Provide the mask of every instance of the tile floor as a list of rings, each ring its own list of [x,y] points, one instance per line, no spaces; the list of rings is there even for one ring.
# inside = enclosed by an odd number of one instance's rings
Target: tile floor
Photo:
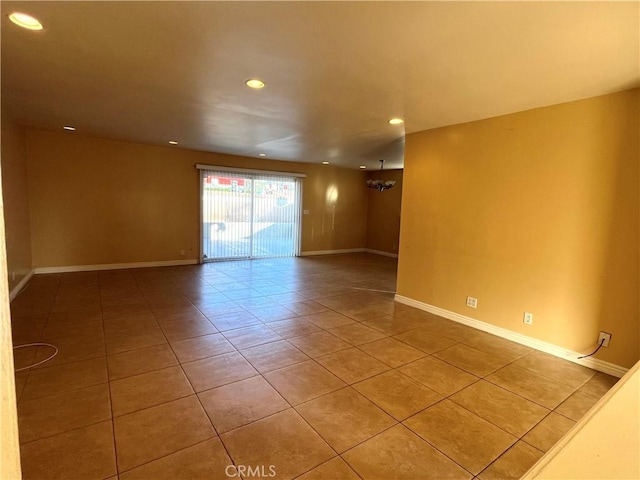
[[[326,257],[244,261],[180,267],[95,272],[36,276],[12,304],[14,343],[47,342],[60,348],[57,357],[41,366],[16,374],[23,474],[25,479],[188,479],[265,478],[336,479],[518,478],[546,451],[615,383],[616,379],[395,302],[392,294],[373,290],[395,290],[396,263],[392,259],[364,254]],[[15,350],[16,369],[49,356],[48,346]]]

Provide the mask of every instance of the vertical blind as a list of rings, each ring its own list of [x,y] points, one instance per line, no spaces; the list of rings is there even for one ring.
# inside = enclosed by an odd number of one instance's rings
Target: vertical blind
[[[297,177],[278,174],[246,173],[242,171],[214,170],[201,169],[202,197],[202,233],[203,257],[205,261],[228,259],[295,256],[299,254],[300,244],[300,227],[302,179]]]

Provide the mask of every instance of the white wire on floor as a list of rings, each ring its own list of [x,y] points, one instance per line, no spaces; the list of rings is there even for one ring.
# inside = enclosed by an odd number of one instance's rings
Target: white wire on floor
[[[46,343],[31,343],[27,344],[20,345],[12,347],[15,350],[21,348],[37,346],[44,346],[53,348],[54,350],[53,354],[43,360],[32,365],[27,366],[19,369],[16,369],[15,372],[18,372],[33,368],[42,364],[54,358],[57,354],[59,350],[56,346]]]

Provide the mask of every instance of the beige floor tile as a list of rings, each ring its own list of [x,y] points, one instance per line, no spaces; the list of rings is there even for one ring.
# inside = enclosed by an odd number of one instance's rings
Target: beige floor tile
[[[339,312],[353,309],[362,306],[361,300],[349,294],[344,294],[344,291],[342,291],[342,295],[338,295],[334,296],[315,299],[315,301],[331,309]]]
[[[170,454],[216,436],[215,432],[197,397],[195,395],[184,398],[119,417],[114,419],[114,429],[116,444],[118,468],[120,472],[128,470]]]
[[[92,336],[103,337],[104,325],[102,320],[96,320],[87,322],[70,324],[66,323],[51,324],[46,326],[42,333],[42,340],[46,342],[55,344],[61,341],[72,340],[78,337]]]
[[[298,293],[292,292],[288,292],[286,293],[271,295],[267,297],[276,303],[287,306],[286,305],[292,303],[304,302],[309,300],[308,298]]]
[[[120,429],[118,446],[127,469],[119,478],[175,478],[188,472],[190,478],[228,478],[220,469],[231,463],[211,424],[213,420],[225,436],[263,426],[259,436],[247,432],[247,438],[266,445],[266,453],[248,445],[247,453],[281,459],[281,476],[302,475],[306,478],[353,478],[357,475],[283,398],[285,389],[295,405],[339,451],[361,441],[342,455],[360,463],[363,478],[468,478],[468,473],[404,426],[369,433],[367,411],[384,411],[382,418],[419,418],[449,394],[481,426],[479,437],[488,422],[524,438],[482,471],[479,478],[516,476],[537,450],[546,450],[576,422],[564,416],[578,417],[614,384],[615,379],[440,317],[393,301],[392,295],[350,287],[395,290],[395,260],[363,254],[320,258],[256,260],[173,267],[36,276],[12,304],[14,341],[48,340],[61,349],[57,356],[45,365],[15,376],[18,399],[22,449],[33,448],[23,459],[23,471],[65,476],[67,459],[77,462],[78,477],[92,477],[91,468],[102,468],[104,449],[92,445],[92,453],[63,457],[49,470],[46,457],[56,458],[54,438],[66,449],[82,451],[95,435],[83,442],[83,431],[112,424],[111,405],[116,414],[141,409],[115,417]],[[357,347],[373,344],[377,355],[387,354],[379,340],[429,354],[395,369]],[[287,435],[288,423],[276,420],[288,411],[316,445],[323,445],[328,454],[309,462],[305,455],[305,442]],[[26,363],[44,359],[50,352],[43,348],[18,353]],[[113,388],[110,394],[106,383],[84,386],[104,378],[105,358]],[[558,409],[529,430],[544,407]],[[97,478],[116,480],[111,450],[111,470],[96,474]],[[209,410],[210,419],[192,392],[191,381]],[[239,355],[225,339],[232,336],[242,349]],[[394,365],[407,359],[398,353],[387,360]],[[275,379],[273,386],[257,374],[257,370]],[[293,343],[314,355],[315,363]],[[184,365],[182,375],[173,347]],[[114,435],[105,428],[98,438]],[[191,405],[180,403],[193,397]]]
[[[488,375],[509,363],[509,362],[485,353],[462,344],[458,344],[436,353],[435,352],[434,356],[465,371],[481,377]]]
[[[260,373],[264,373],[298,363],[309,360],[308,356],[286,341],[278,341],[240,351],[242,354]]]
[[[180,366],[173,366],[168,368],[112,381],[110,385],[113,416],[119,416],[187,396],[194,393]]]
[[[19,372],[15,373],[15,380],[16,402],[20,402],[21,397],[23,389],[26,384],[29,373],[28,371]]]
[[[249,312],[263,322],[272,322],[296,317],[299,315],[282,305],[275,304],[275,305],[252,307],[248,309]]]
[[[531,352],[531,348],[525,346],[485,332],[477,331],[476,334],[464,340],[463,343],[475,349],[507,361],[513,361]]]
[[[350,387],[347,387],[312,400],[296,407],[299,413],[339,454],[368,439],[397,423],[397,421]]]
[[[335,453],[322,439],[293,409],[289,409],[232,431],[220,436],[236,465],[243,465],[263,468],[267,475],[271,467],[275,470],[276,478],[285,480],[293,478],[317,466],[335,456]]]
[[[303,320],[308,321],[324,329],[333,328],[355,323],[353,319],[333,311],[327,311],[301,317]]]
[[[162,331],[168,340],[172,342],[216,333],[219,331],[205,318],[200,319],[177,320],[165,322],[160,323]]]
[[[383,316],[364,320],[361,323],[388,335],[395,335],[417,328],[420,323],[413,320],[389,316]]]
[[[138,291],[137,287],[131,290],[122,290],[118,291],[117,289],[110,291],[101,286],[101,302],[103,308],[119,305],[134,304],[146,304],[144,296]]]
[[[394,370],[387,372],[353,385],[356,390],[397,419],[402,420],[426,408],[441,399],[440,395],[399,372]]]
[[[576,422],[554,412],[552,412],[523,437],[524,441],[541,451],[546,452],[570,430],[576,423]]]
[[[344,326],[330,329],[329,332],[347,342],[353,345],[359,345],[381,339],[385,338],[386,335],[376,330],[361,324],[350,324]]]
[[[575,392],[556,408],[555,411],[575,421],[579,420],[598,402],[599,397],[588,394],[584,392],[581,389]]]
[[[314,359],[321,364],[335,375],[348,384],[352,384],[386,371],[391,368],[367,354],[356,348],[352,348],[343,350],[324,356]]]
[[[18,420],[20,439],[20,443],[26,443],[77,428],[86,426],[106,420],[111,419],[111,407],[108,387],[106,383],[38,399],[21,401],[18,407]]]
[[[93,295],[86,297],[68,297],[61,299],[56,299],[51,310],[53,312],[70,312],[100,308],[101,307],[101,303],[99,295]]]
[[[405,427],[398,425],[357,446],[343,455],[348,464],[365,480],[395,479],[400,480],[416,480],[469,479],[473,476]]]
[[[488,381],[526,398],[547,408],[554,409],[574,391],[574,387],[552,380],[535,372],[518,366],[514,363],[503,368],[491,375],[487,377]]]
[[[597,372],[597,373],[579,389],[584,393],[598,397],[602,397],[606,392],[616,384],[619,378],[611,376],[601,372]]]
[[[519,480],[540,458],[544,453],[520,441],[515,444],[493,463],[480,474],[478,478],[481,480]]]
[[[269,328],[273,330],[280,335],[283,339],[294,337],[301,336],[322,331],[315,324],[296,318],[294,319],[290,319],[274,322],[268,324]]]
[[[395,368],[423,357],[427,354],[410,346],[400,341],[393,338],[386,338],[359,346],[359,348],[375,358],[388,365]]]
[[[122,333],[125,332],[136,332],[143,331],[149,327],[157,327],[158,323],[152,313],[141,313],[137,314],[113,318],[103,319],[105,335]]]
[[[373,318],[389,315],[393,313],[393,305],[370,305],[366,305],[342,310],[340,312],[345,315],[358,321],[361,321]]]
[[[211,304],[205,304],[199,306],[199,310],[208,318],[212,319],[213,321],[216,317],[235,312],[243,312],[244,310],[241,306],[229,299],[228,301],[222,302],[218,302]]]
[[[351,480],[360,480],[360,478],[347,463],[339,457],[335,457],[330,460],[298,477],[297,480],[326,480],[330,479]]]
[[[50,313],[47,323],[48,326],[56,324],[63,324],[84,323],[94,321],[102,321],[102,308],[93,307],[85,310],[79,310],[67,312],[54,312]]]
[[[171,307],[165,307],[158,309],[151,308],[156,319],[161,326],[170,325],[172,324],[177,325],[181,324],[188,325],[190,324],[196,327],[200,324],[206,326],[205,322],[209,321],[205,315],[196,308],[190,304],[188,305],[178,305]]]
[[[29,371],[29,367],[30,367],[37,363],[36,356],[38,350],[42,350],[41,347],[33,346],[23,346],[23,347],[15,349],[12,351],[13,357],[14,369],[22,371]],[[51,354],[55,353],[54,349],[50,347],[46,347],[47,351]]]
[[[105,319],[115,318],[127,316],[144,313],[151,313],[150,308],[142,297],[140,303],[128,303],[112,305],[102,305],[103,317]]]
[[[164,343],[156,346],[148,347],[113,355],[107,356],[107,360],[110,380],[115,380],[148,372],[179,364],[169,344]]]
[[[223,385],[237,381],[257,375],[259,373],[239,353],[234,352],[183,364],[182,367],[196,392],[200,392]]]
[[[87,478],[104,479],[117,473],[111,420],[99,423],[62,433],[26,444],[21,446],[22,479],[27,480],[59,479],[61,480]]]
[[[276,341],[283,339],[278,334],[266,326],[262,325],[249,327],[235,330],[225,331],[224,335],[230,343],[234,345],[238,349],[244,349]]]
[[[298,315],[307,315],[314,314],[322,312],[327,311],[327,307],[316,302],[311,300],[304,300],[304,301],[288,303],[284,304],[285,307],[293,312]]]
[[[539,405],[483,380],[480,380],[449,398],[452,401],[517,437],[521,437],[544,418],[550,411]]]
[[[223,433],[284,410],[291,406],[261,377],[257,376],[203,392],[198,395],[217,432]]]
[[[471,374],[438,359],[434,357],[429,356],[410,363],[399,368],[399,371],[440,394],[445,396],[449,396],[458,391],[479,380],[479,378]]]
[[[311,360],[290,366],[264,374],[265,379],[292,405],[296,405],[333,391],[345,386],[345,383],[314,361]]]
[[[162,344],[167,342],[162,330],[157,326],[149,326],[139,330],[105,332],[105,338],[107,354],[114,354],[146,347]]]
[[[360,480],[360,477],[350,468],[346,462],[339,457],[336,457],[324,463],[297,478],[297,480]]]
[[[595,371],[560,358],[538,351],[532,351],[532,352],[514,362],[514,365],[524,368],[545,376],[555,381],[575,388],[579,387],[595,375]]]
[[[47,321],[48,314],[40,314],[21,317],[13,317],[11,323],[12,341],[14,345],[24,344],[36,342],[40,342],[45,325]]]
[[[107,366],[105,357],[91,359],[44,368],[31,370],[26,385],[22,393],[22,399],[27,400],[44,397],[103,383],[107,383]]]
[[[63,340],[56,340],[54,344],[58,349],[57,355],[53,358],[40,366],[35,368],[48,368],[53,366],[95,358],[106,356],[105,340],[103,335],[96,336],[92,335],[80,335],[76,337],[70,337]],[[40,361],[50,356],[52,352],[50,347],[38,347],[36,354],[35,361]]]
[[[225,338],[223,335],[218,333],[182,340],[171,342],[171,347],[180,362],[185,363],[196,360],[234,351],[235,349]]]
[[[207,316],[209,319],[219,331],[224,331],[247,327],[261,324],[261,321],[250,313],[244,310],[239,310],[220,314]]]
[[[227,467],[232,464],[221,441],[217,438],[213,438],[128,471],[120,474],[120,480],[176,480],[180,479],[197,480],[209,480],[230,478],[227,475]]]
[[[318,332],[302,336],[289,338],[288,341],[306,354],[312,357],[317,357],[338,351],[346,349],[352,346],[335,336],[327,332]]]
[[[461,466],[476,475],[491,463],[513,444],[517,441],[516,437],[510,435],[494,425],[448,400],[444,400],[405,421],[404,424]]]
[[[411,346],[429,354],[443,350],[457,343],[455,340],[436,334],[422,328],[418,328],[393,336],[397,339]]]

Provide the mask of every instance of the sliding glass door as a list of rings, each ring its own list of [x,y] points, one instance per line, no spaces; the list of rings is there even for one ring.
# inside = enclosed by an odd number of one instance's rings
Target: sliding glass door
[[[204,261],[246,258],[293,256],[299,254],[300,232],[301,178],[221,170],[202,170],[201,172],[202,192],[202,249]]]

